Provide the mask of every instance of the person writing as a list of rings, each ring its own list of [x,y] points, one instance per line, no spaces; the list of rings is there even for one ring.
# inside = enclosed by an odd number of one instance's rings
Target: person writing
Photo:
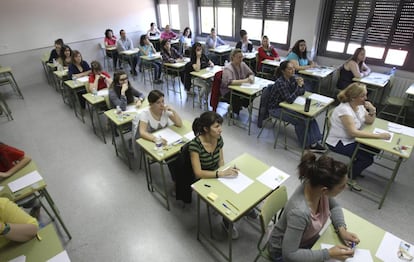
[[[361,48],[357,48],[351,58],[344,63],[340,68],[338,81],[337,84],[337,88],[342,90],[344,89],[353,82],[352,78],[360,78],[369,75],[371,71],[369,67],[365,63],[366,55],[365,48],[359,47]]]
[[[342,209],[335,199],[336,196],[343,191],[347,183],[347,166],[341,162],[337,161],[330,157],[325,155],[318,158],[311,152],[307,151],[303,156],[298,166],[299,176],[301,183],[287,202],[280,218],[274,228],[268,242],[268,251],[273,261],[282,262],[282,261],[291,262],[318,262],[333,259],[344,260],[353,256],[355,251],[350,247],[359,243],[360,241],[357,235],[348,231],[346,226]],[[319,234],[329,217],[339,237],[344,244],[337,245],[329,249],[315,250],[310,250],[319,237]]]
[[[103,71],[102,68],[101,64],[97,61],[92,61],[91,64],[91,71],[92,71],[89,76],[89,83],[88,92],[92,92],[94,90],[98,91],[99,90],[107,88],[112,84],[112,80],[110,76],[107,72]]]
[[[359,83],[353,83],[340,92],[337,97],[340,103],[333,111],[330,120],[331,127],[326,140],[328,147],[333,151],[346,156],[351,157],[357,145],[355,139],[356,137],[365,138],[384,139],[386,140],[390,138],[390,134],[386,133],[374,134],[374,133],[361,130],[364,125],[368,125],[373,123],[376,117],[376,108],[367,100],[367,94],[366,85]],[[352,173],[353,179],[361,175],[362,171],[371,165],[374,160],[372,154],[362,150],[359,150],[352,166]],[[360,146],[375,152],[377,150],[361,144]]]
[[[112,106],[115,107],[119,106],[123,112],[125,111],[128,104],[135,103],[136,107],[140,107],[144,98],[144,94],[139,91],[133,88],[128,80],[127,74],[123,71],[118,71],[114,73],[114,79],[110,87],[108,96]]]
[[[299,77],[295,80],[295,70],[292,61],[283,61],[280,65],[276,72],[277,79],[271,89],[268,104],[268,110],[270,115],[279,119],[283,109],[278,105],[282,102],[285,101],[290,104],[294,102],[297,97],[304,95],[305,91],[303,78]],[[309,125],[305,147],[314,152],[323,153],[327,150],[321,143],[322,136],[318,124],[314,118],[309,123]],[[295,117],[291,115],[295,115],[301,116],[300,114],[289,110],[289,114],[282,114],[282,120],[293,124],[295,128],[295,132],[299,143],[302,147],[304,141],[306,126],[305,120],[300,117]]]

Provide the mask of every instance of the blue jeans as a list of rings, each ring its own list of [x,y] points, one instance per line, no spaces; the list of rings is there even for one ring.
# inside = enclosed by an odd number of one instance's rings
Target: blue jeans
[[[302,145],[304,140],[306,123],[304,119],[294,117],[290,114],[297,115],[303,117],[301,114],[288,110],[284,110],[292,114],[283,113],[282,120],[290,123],[295,126],[295,131],[299,144]],[[319,127],[315,119],[312,119],[309,124],[309,125],[305,147],[321,141],[322,137]],[[280,108],[275,109],[269,110],[270,115],[279,119],[282,109]]]
[[[363,150],[358,150],[354,161],[352,167],[352,177],[350,178],[356,178],[356,177],[361,175],[362,171],[371,165],[372,165],[373,161],[374,161],[373,157],[374,155]],[[357,145],[357,142],[351,143],[347,145],[344,145],[340,140],[335,147],[332,146],[328,144],[328,147],[333,151],[340,154],[345,155],[351,158],[353,153],[354,152]],[[367,149],[371,151],[377,152],[378,150],[375,149],[367,146],[361,145],[359,146]]]

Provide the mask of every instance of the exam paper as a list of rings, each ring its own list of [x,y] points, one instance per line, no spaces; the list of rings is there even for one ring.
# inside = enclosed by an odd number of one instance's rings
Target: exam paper
[[[77,81],[84,83],[89,82],[89,76],[85,76],[78,78]]]
[[[398,258],[397,252],[399,251],[399,247],[402,240],[394,235],[388,232],[386,232],[376,253],[375,256],[384,261],[389,262],[400,262],[405,261]],[[410,254],[414,256],[414,251],[411,244],[411,248],[409,251]]]
[[[64,251],[63,251],[55,256],[48,260],[46,261],[49,262],[68,262],[72,261],[70,260],[68,255],[65,249]]]
[[[354,256],[351,258],[346,259],[345,262],[373,262],[373,260],[370,251],[366,249],[359,249],[358,247],[356,248],[355,249]],[[321,249],[328,249],[334,246],[335,245],[321,243]],[[326,261],[328,262],[341,262],[340,260],[332,259],[328,260]]]
[[[26,257],[25,255],[21,255],[21,256],[15,258],[11,260],[8,261],[10,262],[24,262],[26,261]]]
[[[272,166],[264,172],[259,176],[256,179],[273,190],[280,185],[287,179],[289,178],[289,175],[273,166]]]
[[[204,73],[202,76],[205,78],[209,78],[214,77],[214,73],[210,72],[206,72],[208,73]]]
[[[293,103],[301,105],[305,105],[306,99],[304,97],[300,96],[296,98]]]
[[[108,96],[108,92],[109,92],[107,88],[105,89],[99,90],[97,93],[98,96]]]
[[[384,140],[382,141],[390,142],[392,141],[394,134],[395,133],[389,132],[389,131],[378,128],[375,128],[373,131],[374,134],[386,133],[390,134],[390,139],[386,140]]]
[[[185,138],[189,140],[193,140],[191,139],[195,138],[194,131],[193,133],[192,131],[184,135]]]
[[[169,128],[166,128],[162,129],[153,133],[154,136],[159,136],[163,139],[167,140],[167,144],[169,145],[181,139],[182,137],[182,136],[178,134]]]
[[[333,98],[321,95],[315,93],[309,96],[309,98],[313,100],[315,100],[324,104],[329,104],[333,102],[334,100]]]
[[[414,137],[414,128],[409,127],[395,123],[391,122],[389,122],[388,125],[388,131],[395,133],[400,133],[409,136]]]
[[[244,190],[251,184],[254,182],[254,181],[239,171],[237,177],[225,177],[219,178],[217,179],[236,193],[238,194]]]
[[[259,84],[254,83],[256,84],[244,83],[242,84],[241,85],[242,88],[251,89],[260,89],[263,87]]]
[[[137,108],[135,104],[133,105],[129,105],[127,106],[125,111],[122,112],[125,113],[137,113],[141,112],[144,108],[140,107],[141,108]]]
[[[24,188],[29,186],[43,179],[39,173],[37,172],[39,171],[34,171],[30,173],[21,177],[22,178],[17,179],[14,181],[9,183],[8,185],[10,189],[13,193]]]

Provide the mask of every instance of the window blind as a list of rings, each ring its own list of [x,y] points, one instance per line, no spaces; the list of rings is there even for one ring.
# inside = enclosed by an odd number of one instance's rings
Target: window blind
[[[274,20],[289,21],[292,5],[294,1],[290,0],[263,0],[259,1],[249,0],[243,0],[243,10],[242,17],[245,18],[265,19],[270,20]]]
[[[408,49],[406,48],[413,45],[412,41],[414,36],[414,0],[406,0],[399,9],[401,10],[396,22],[396,28],[391,41],[391,46],[399,48],[403,48]]]

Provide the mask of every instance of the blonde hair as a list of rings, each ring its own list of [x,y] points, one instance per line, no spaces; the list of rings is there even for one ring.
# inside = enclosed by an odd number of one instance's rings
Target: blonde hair
[[[337,97],[340,102],[342,103],[349,102],[354,98],[359,97],[362,93],[366,91],[366,85],[361,83],[354,82],[349,85],[339,93]]]
[[[233,59],[235,56],[236,55],[243,52],[242,51],[242,50],[238,48],[234,49],[233,49],[230,54],[230,60],[233,61]]]

